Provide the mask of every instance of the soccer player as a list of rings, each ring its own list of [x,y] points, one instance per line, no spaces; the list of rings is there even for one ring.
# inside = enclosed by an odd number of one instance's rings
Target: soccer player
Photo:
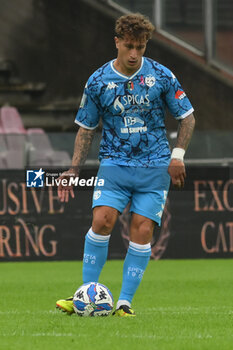
[[[97,126],[101,117],[103,125],[99,156],[100,162],[98,177],[105,180],[104,188],[96,187],[93,194],[93,218],[92,225],[86,235],[85,240],[83,266],[83,282],[97,282],[106,260],[111,232],[119,215],[130,201],[131,218],[129,247],[124,261],[122,287],[115,311],[112,315],[127,317],[136,316],[130,304],[141,281],[151,255],[151,242],[155,225],[160,225],[163,211],[171,179],[174,186],[183,187],[186,175],[183,158],[191,137],[195,124],[192,105],[174,74],[167,68],[152,59],[144,57],[147,43],[152,35],[154,28],[150,21],[140,14],[130,14],[121,17],[116,21],[115,32],[115,43],[118,51],[117,58],[105,64],[91,75],[87,82],[78,112],[75,121],[79,126],[75,142],[72,166],[68,171],[62,174],[62,178],[67,178],[72,174],[78,175],[80,167],[84,164]],[[176,145],[171,154],[166,134],[165,125],[165,112],[166,106],[179,124]],[[58,195],[61,202],[68,202],[69,196],[74,197],[73,187],[64,187],[60,184],[58,190]],[[72,298],[58,300],[55,306],[69,313],[73,313]]]

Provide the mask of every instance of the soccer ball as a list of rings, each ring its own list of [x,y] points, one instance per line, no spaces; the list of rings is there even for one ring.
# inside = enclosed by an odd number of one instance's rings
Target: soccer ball
[[[110,291],[107,287],[102,284],[94,282],[89,282],[91,283],[86,283],[79,287],[75,293],[73,299],[73,305],[75,313],[80,316],[108,316],[111,312],[114,303],[112,295]]]

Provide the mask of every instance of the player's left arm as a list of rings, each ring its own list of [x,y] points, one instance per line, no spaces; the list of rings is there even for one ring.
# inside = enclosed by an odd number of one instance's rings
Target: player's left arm
[[[168,169],[168,173],[171,175],[172,184],[178,187],[183,187],[186,175],[184,162],[183,160],[184,154],[188,147],[189,143],[191,139],[195,124],[195,119],[192,113],[185,118],[179,121],[177,140],[176,145],[172,152],[171,159]]]

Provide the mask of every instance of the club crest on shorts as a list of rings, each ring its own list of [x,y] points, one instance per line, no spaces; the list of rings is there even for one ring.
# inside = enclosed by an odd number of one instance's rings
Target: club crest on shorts
[[[93,195],[93,199],[96,200],[100,198],[101,194],[101,190],[95,190]]]

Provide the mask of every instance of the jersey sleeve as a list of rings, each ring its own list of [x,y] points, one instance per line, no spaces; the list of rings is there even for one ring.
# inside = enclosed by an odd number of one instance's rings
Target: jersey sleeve
[[[166,89],[165,94],[165,98],[167,106],[169,110],[174,117],[174,118],[178,120],[183,119],[189,115],[194,111],[194,109],[176,77],[175,76],[171,71],[167,69]]]
[[[98,87],[93,83],[94,79],[89,78],[89,79],[85,87],[79,108],[75,119],[75,123],[87,129],[95,129],[98,125],[101,113],[101,109],[97,91]]]

